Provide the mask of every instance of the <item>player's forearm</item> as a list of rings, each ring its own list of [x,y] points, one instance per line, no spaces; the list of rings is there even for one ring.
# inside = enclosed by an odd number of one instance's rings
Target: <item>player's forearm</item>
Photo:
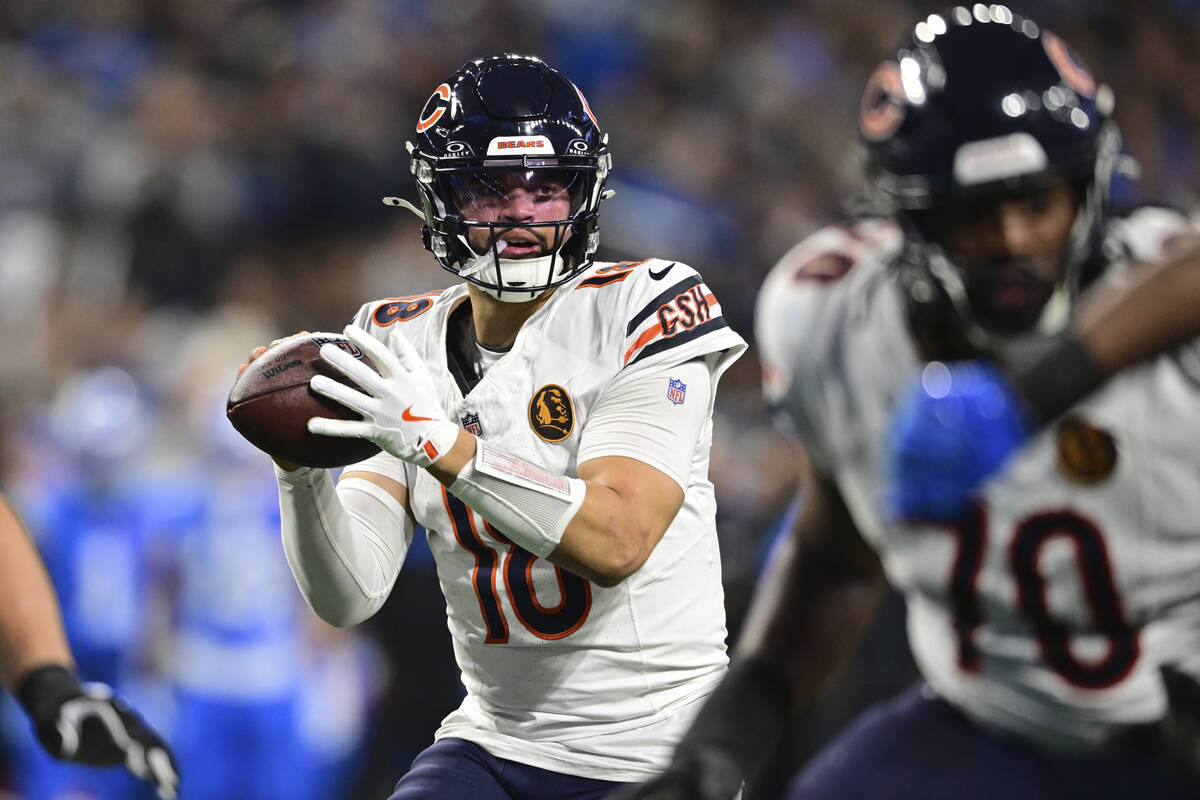
[[[853,651],[876,611],[884,584],[883,572],[873,568],[846,570],[845,565],[802,543],[793,535],[781,548],[751,609],[734,659],[753,659],[775,665],[786,674],[791,693],[793,709],[802,710],[812,702]]]
[[[1006,372],[1023,403],[1025,417],[1034,430],[1053,420],[1100,387],[1111,374],[1200,336],[1200,256],[1193,254],[1160,266],[1143,268],[1132,285],[1094,295],[1079,312],[1070,330],[1059,336],[1035,356],[1006,366]]]
[[[815,469],[806,458],[799,463],[803,483],[801,508],[792,531],[771,565],[750,612],[738,648],[738,657],[753,657],[786,668],[795,706],[802,709],[818,694],[825,683],[850,654],[875,613],[886,580],[878,555],[863,539],[833,480]]]
[[[0,680],[10,690],[14,690],[20,678],[34,668],[51,664],[71,666],[73,661],[62,626],[55,594],[44,567],[30,539],[13,510],[0,497]]]
[[[1075,333],[1101,370],[1109,374],[1200,336],[1200,249],[1193,243],[1184,254],[1161,266],[1140,270],[1133,284],[1117,292],[1106,293],[1095,298],[1081,309],[1074,327]]]
[[[548,559],[554,563],[601,586],[615,586],[641,568],[666,529],[646,519],[642,512],[646,505],[638,496],[624,493],[595,481],[585,481],[586,493],[583,503],[565,530],[562,540]]]
[[[669,514],[650,511],[656,504],[646,495],[653,489],[629,481],[617,488],[598,480],[587,480],[555,473],[471,438],[470,457],[460,457],[466,450],[462,436],[451,452],[428,470],[459,498],[519,546],[603,587],[615,586],[643,565],[682,503],[682,491],[671,485],[678,497]],[[447,468],[446,461],[451,455],[458,456],[451,464],[458,469]]]
[[[404,513],[398,500],[382,490],[359,481],[344,481],[345,485],[336,489],[327,470],[302,469],[292,472],[278,470],[283,549],[298,586],[315,614],[331,625],[346,628],[372,616],[384,603],[406,555],[411,529],[404,529]]]

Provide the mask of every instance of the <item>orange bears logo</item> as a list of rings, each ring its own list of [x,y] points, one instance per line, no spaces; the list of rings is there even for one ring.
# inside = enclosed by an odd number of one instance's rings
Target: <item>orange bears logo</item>
[[[416,129],[417,133],[423,133],[438,122],[451,105],[451,88],[448,84],[444,83],[437,87],[427,102],[417,123]]]
[[[1045,51],[1059,73],[1066,85],[1085,97],[1091,98],[1095,97],[1097,88],[1095,80],[1089,71],[1060,37],[1046,30],[1043,35],[1042,40]]]
[[[1059,470],[1069,479],[1076,483],[1087,486],[1098,484],[1110,477],[1116,466],[1118,452],[1114,438],[1111,434],[1092,425],[1078,415],[1072,414],[1063,419],[1057,429],[1057,461]]]
[[[882,141],[892,135],[905,119],[906,112],[900,68],[896,63],[888,61],[879,65],[869,78],[862,97],[860,108],[860,129],[865,138],[871,141]]]
[[[572,432],[574,425],[574,413],[570,397],[564,388],[558,385],[551,384],[542,387],[535,392],[529,404],[529,421],[532,429],[542,439],[549,442],[558,442],[567,438]]]

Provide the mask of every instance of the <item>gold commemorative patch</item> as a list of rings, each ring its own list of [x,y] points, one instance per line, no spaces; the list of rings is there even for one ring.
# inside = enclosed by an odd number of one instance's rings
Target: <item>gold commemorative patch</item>
[[[1076,413],[1064,418],[1058,425],[1057,438],[1057,461],[1060,472],[1073,482],[1088,486],[1098,484],[1109,478],[1115,469],[1118,454],[1113,436],[1107,432],[1092,425]]]
[[[558,442],[567,438],[572,432],[574,425],[574,414],[571,399],[566,390],[559,385],[549,384],[538,389],[534,394],[529,405],[529,421],[532,429],[542,439],[549,442]]]

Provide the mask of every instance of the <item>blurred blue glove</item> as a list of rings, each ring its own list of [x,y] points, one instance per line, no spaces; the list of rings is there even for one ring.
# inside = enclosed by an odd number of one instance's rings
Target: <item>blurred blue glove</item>
[[[1009,381],[995,366],[983,361],[949,363],[931,362],[900,398],[891,418],[887,441],[888,485],[885,496],[890,516],[901,519],[953,520],[963,513],[974,490],[985,480],[995,474],[1028,437],[1032,427],[1024,415],[1022,402]]]

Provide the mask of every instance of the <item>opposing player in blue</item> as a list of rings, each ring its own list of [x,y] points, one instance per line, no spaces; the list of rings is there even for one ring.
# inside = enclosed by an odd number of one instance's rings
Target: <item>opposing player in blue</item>
[[[14,578],[13,591],[33,591],[32,606],[42,605],[40,581],[48,577],[54,593],[53,621],[33,617],[47,626],[43,642],[55,642],[61,629],[70,645],[69,660],[56,660],[33,672],[16,694],[19,700],[27,695],[46,696],[48,686],[60,692],[93,694],[107,705],[124,702],[113,696],[136,691],[146,681],[141,662],[148,650],[152,546],[141,510],[139,473],[132,466],[152,418],[133,377],[118,368],[104,367],[77,372],[61,385],[46,415],[31,426],[31,438],[47,453],[37,474],[23,473],[11,487],[14,505],[24,514],[43,562],[31,568],[20,548],[30,543],[21,534],[5,530],[16,568],[29,573]],[[103,800],[134,800],[152,795],[152,789],[137,778],[147,778],[146,765],[130,771],[86,769],[73,762],[89,758],[62,758],[71,751],[54,746],[42,749],[31,736],[18,736],[13,739],[16,787],[23,796],[36,800],[79,794]],[[53,741],[64,718],[55,706],[38,701],[36,732],[43,745]],[[107,732],[103,748],[129,735],[117,729]],[[114,726],[119,720],[107,710],[91,712]],[[80,689],[75,673],[95,682],[94,689]],[[164,747],[159,768],[175,768]],[[174,775],[157,782],[173,792]],[[145,728],[140,718],[131,716],[129,724]],[[44,719],[49,712],[59,713],[58,719]],[[131,754],[132,764],[143,757]],[[19,602],[12,613],[22,613]]]
[[[15,694],[32,723],[41,745],[54,758],[83,765],[100,766],[124,765],[131,774],[155,785],[162,798],[174,798],[178,791],[178,775],[168,744],[103,683],[80,683],[50,581],[27,532],[7,502],[0,498],[0,682]]]
[[[692,725],[666,774],[626,795],[650,800],[732,798],[795,711],[803,711],[854,646],[888,581],[906,596],[910,645],[924,679],[919,686],[868,712],[809,764],[790,790],[789,798],[1194,797],[1198,788],[1164,765],[1195,717],[1193,677],[1200,673],[1200,451],[1200,340],[1195,305],[1200,283],[1194,228],[1181,214],[1152,207],[1117,215],[1109,208],[1109,187],[1120,152],[1110,96],[1056,35],[998,5],[976,5],[926,17],[867,83],[860,116],[868,187],[882,214],[820,231],[786,254],[760,292],[757,321],[767,399],[805,446],[804,507],[763,588],[728,675]]]

